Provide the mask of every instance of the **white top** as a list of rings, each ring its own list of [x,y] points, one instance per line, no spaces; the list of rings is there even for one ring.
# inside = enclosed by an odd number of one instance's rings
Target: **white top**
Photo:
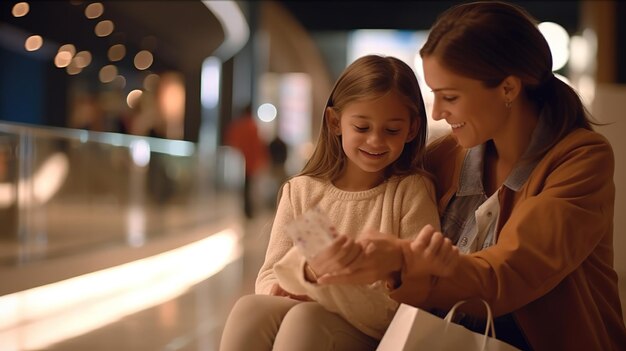
[[[366,229],[372,229],[406,238],[413,238],[425,224],[430,224],[439,230],[440,225],[436,206],[433,183],[419,174],[403,177],[394,177],[374,188],[365,191],[351,192],[340,190],[331,183],[307,176],[299,176],[290,180],[284,185],[277,209],[264,263],[261,268],[256,283],[256,294],[269,294],[272,285],[280,281],[281,287],[293,294],[305,294],[314,299],[329,310],[338,313],[360,330],[375,338],[381,338],[389,324],[398,305],[381,289],[364,286],[344,285],[319,286],[305,281],[303,272],[305,259],[297,250],[285,230],[285,226],[308,210],[316,206],[327,214],[339,233],[354,237]]]
[[[461,253],[469,253],[478,251],[494,244],[493,242],[487,243],[485,241],[489,233],[494,231],[499,215],[500,209],[498,195],[499,191],[495,191],[475,212],[475,216],[477,235],[475,236],[473,241],[466,246],[466,250],[461,249]],[[492,235],[490,236],[492,239],[496,236]]]

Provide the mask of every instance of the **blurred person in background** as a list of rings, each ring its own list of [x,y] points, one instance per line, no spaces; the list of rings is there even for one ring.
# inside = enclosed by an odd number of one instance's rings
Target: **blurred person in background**
[[[226,131],[225,140],[225,144],[235,148],[241,152],[245,160],[245,176],[243,192],[243,198],[244,212],[247,218],[251,218],[254,216],[255,204],[253,197],[253,185],[255,179],[268,164],[268,151],[267,146],[260,137],[258,132],[258,128],[253,118],[251,105],[247,105],[241,115],[230,123]]]
[[[286,169],[286,162],[288,158],[288,146],[277,134],[274,139],[269,143],[268,147],[270,158],[270,171],[272,186],[271,196],[268,196],[268,203],[270,208],[275,209],[277,204],[275,203],[278,190],[287,179],[288,175]]]

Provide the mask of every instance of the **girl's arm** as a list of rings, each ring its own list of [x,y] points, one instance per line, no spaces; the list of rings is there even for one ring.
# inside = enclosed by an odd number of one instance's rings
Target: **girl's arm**
[[[364,254],[349,265],[338,267],[332,278],[326,277],[320,281],[326,282],[349,283],[369,283],[380,280],[386,280],[399,277],[399,272],[403,263],[403,253],[409,253],[411,240],[415,238],[427,224],[434,231],[439,230],[439,216],[436,208],[434,187],[431,181],[420,175],[413,175],[405,178],[399,184],[394,200],[396,208],[402,215],[399,223],[395,224],[396,235],[383,234],[376,231],[368,231],[362,234],[358,242],[363,248]],[[444,271],[439,267],[433,274],[440,274]],[[402,250],[404,245],[409,251]]]
[[[285,225],[293,220],[295,216],[290,198],[291,193],[290,188],[290,183],[288,182],[283,185],[280,198],[272,226],[269,243],[268,244],[264,262],[257,276],[255,287],[256,294],[271,294],[276,291],[274,287],[278,282],[273,269],[274,264],[280,260],[289,250],[293,245],[292,241],[284,230]]]

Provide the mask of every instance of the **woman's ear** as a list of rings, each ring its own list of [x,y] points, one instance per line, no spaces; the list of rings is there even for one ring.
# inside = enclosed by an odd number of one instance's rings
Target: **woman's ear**
[[[340,119],[337,113],[334,109],[330,107],[326,107],[325,112],[325,116],[328,127],[330,131],[333,135],[340,136],[341,134]]]
[[[519,95],[521,91],[522,87],[521,78],[512,75],[505,78],[500,85],[503,96],[504,102],[509,104],[515,100]]]

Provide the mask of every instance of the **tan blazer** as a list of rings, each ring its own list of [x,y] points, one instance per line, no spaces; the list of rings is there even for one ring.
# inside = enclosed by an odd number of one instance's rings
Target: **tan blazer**
[[[402,285],[391,294],[394,299],[424,308],[434,307],[447,309],[459,300],[481,298],[489,302],[497,316],[512,312],[534,350],[626,350],[626,334],[618,292],[617,275],[613,268],[614,159],[612,148],[603,136],[589,130],[579,129],[570,133],[541,159],[522,188],[517,192],[504,187],[499,196],[501,211],[497,229],[497,240],[494,246],[472,254],[462,256],[460,265],[451,277],[438,279],[425,302],[415,301],[416,291],[424,287],[411,283],[409,276],[403,276]],[[434,174],[437,186],[439,212],[443,212],[458,187],[460,169],[466,152],[450,135],[431,143],[427,152],[426,169]]]

